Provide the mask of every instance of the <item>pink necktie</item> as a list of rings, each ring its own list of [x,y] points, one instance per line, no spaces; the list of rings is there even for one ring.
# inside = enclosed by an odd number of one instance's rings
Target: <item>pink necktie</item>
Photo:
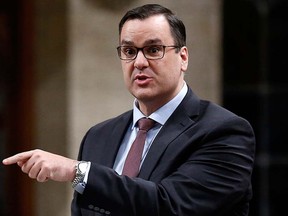
[[[138,124],[139,130],[137,134],[136,138],[133,143],[127,156],[122,173],[124,175],[126,175],[130,177],[136,177],[138,174],[144,146],[146,138],[147,132],[152,128],[155,123],[155,121],[151,119],[145,118],[141,118],[143,119],[138,120]]]

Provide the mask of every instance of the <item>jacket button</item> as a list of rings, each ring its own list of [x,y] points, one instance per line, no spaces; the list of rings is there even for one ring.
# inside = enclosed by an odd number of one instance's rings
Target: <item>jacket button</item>
[[[95,207],[93,205],[89,205],[88,207],[89,209],[93,209]]]

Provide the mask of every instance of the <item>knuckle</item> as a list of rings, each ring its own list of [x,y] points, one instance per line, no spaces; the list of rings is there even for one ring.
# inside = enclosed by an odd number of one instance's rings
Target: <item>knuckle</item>
[[[22,172],[26,173],[26,170],[24,164],[21,168]]]
[[[44,178],[42,176],[38,176],[37,179],[38,182],[44,182]]]
[[[40,158],[42,155],[42,151],[38,149],[37,148],[34,152],[33,156],[37,158]]]
[[[35,178],[33,174],[31,172],[27,174],[29,175],[28,176],[33,179],[34,178]]]

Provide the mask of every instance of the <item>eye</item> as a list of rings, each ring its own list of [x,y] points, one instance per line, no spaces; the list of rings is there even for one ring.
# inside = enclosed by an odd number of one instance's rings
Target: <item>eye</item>
[[[122,47],[122,52],[127,56],[132,56],[136,55],[137,51],[134,47]]]
[[[146,51],[151,55],[153,55],[157,54],[162,51],[162,47],[157,45],[155,45],[147,47]]]

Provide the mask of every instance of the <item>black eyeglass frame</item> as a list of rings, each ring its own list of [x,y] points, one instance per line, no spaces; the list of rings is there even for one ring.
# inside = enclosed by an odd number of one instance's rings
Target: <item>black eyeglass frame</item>
[[[157,60],[162,59],[165,55],[166,51],[166,47],[177,48],[181,48],[180,46],[172,45],[164,46],[166,45],[151,45],[145,46],[141,48],[140,48],[133,46],[125,45],[121,45],[123,46],[118,46],[117,49],[118,56],[121,60],[130,61],[135,60],[137,58],[139,51],[143,51],[142,52],[144,56],[147,60]],[[148,47],[154,47],[152,46],[158,47],[162,47],[163,49],[163,55],[161,57],[153,58],[146,57],[145,52],[143,52],[144,49]],[[135,48],[136,52],[135,56],[132,58],[122,58],[121,55],[122,49],[120,49],[124,47],[126,47]]]

